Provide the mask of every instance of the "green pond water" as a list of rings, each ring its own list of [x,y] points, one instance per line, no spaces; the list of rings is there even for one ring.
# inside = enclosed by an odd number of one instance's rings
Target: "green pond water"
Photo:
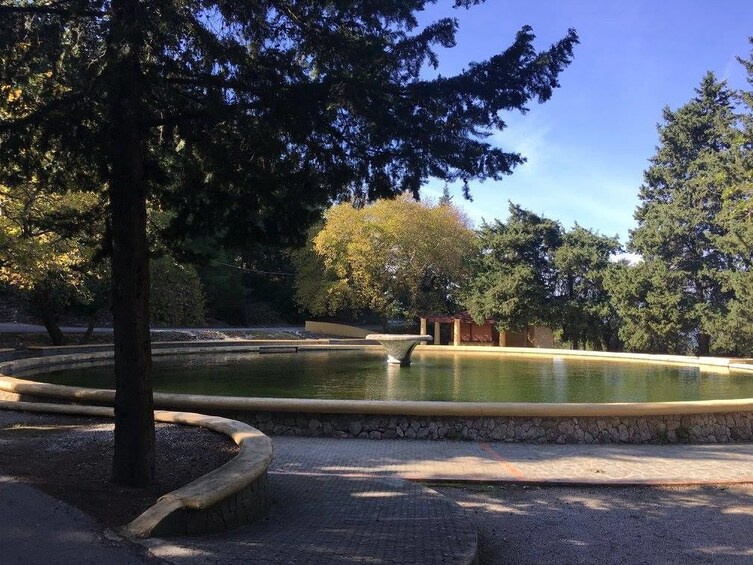
[[[645,402],[753,398],[753,375],[733,372],[706,371],[696,367],[562,358],[414,352],[412,366],[402,368],[385,364],[385,354],[373,352],[340,351],[281,354],[247,353],[154,357],[154,391],[230,396],[347,399],[513,402]],[[38,381],[98,388],[114,388],[114,374],[111,366],[78,366],[34,374]]]

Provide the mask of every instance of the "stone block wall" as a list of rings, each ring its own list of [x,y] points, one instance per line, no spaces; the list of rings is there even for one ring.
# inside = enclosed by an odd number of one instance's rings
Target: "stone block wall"
[[[166,537],[186,535],[190,536],[217,533],[250,523],[267,515],[271,507],[271,497],[267,472],[251,483],[244,489],[208,508],[197,510],[184,508],[168,515],[155,526],[149,535]]]
[[[234,413],[229,417],[246,422],[268,435],[309,436],[351,438],[390,439],[466,440],[562,444],[567,443],[621,443],[644,444],[680,443],[721,443],[753,440],[753,412],[686,415],[590,417],[550,417],[542,418],[508,417],[401,416],[387,415],[276,413],[258,412],[254,413]]]

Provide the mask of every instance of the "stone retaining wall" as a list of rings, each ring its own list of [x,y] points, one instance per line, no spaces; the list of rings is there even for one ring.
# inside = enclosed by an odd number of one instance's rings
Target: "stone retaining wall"
[[[554,416],[476,416],[367,414],[347,413],[282,412],[228,409],[204,404],[198,408],[188,403],[184,406],[172,406],[168,408],[197,410],[247,423],[267,435],[383,439],[410,439],[492,441],[536,443],[620,443],[643,444],[688,443],[724,443],[742,441],[753,441],[753,411],[728,411],[715,413],[646,415]],[[70,403],[73,398],[52,398],[25,393],[21,394],[0,390],[0,400],[17,401]]]
[[[259,412],[255,413],[233,413],[231,417],[248,423],[268,435],[318,436],[343,438],[461,440],[543,443],[621,443],[644,444],[671,443],[722,443],[753,440],[753,413],[745,412],[687,415],[531,418],[519,417],[447,417],[390,416],[330,414],[277,413]]]
[[[149,537],[189,536],[202,535],[218,533],[251,523],[268,515],[272,503],[267,473],[265,473],[240,491],[208,508],[196,510],[185,508],[171,514],[150,531]]]

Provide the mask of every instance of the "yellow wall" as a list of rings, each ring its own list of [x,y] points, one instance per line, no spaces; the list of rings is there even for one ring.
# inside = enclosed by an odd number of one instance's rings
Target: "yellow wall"
[[[554,348],[554,342],[553,333],[551,329],[547,327],[535,326],[533,327],[529,327],[529,336],[530,346],[538,348]]]

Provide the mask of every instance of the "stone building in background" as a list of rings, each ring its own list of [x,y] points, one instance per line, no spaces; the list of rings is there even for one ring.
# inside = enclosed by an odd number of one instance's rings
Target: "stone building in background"
[[[484,324],[476,324],[468,312],[466,311],[453,315],[429,315],[420,318],[420,334],[428,334],[431,329],[435,345],[445,344],[458,345],[475,345],[484,346],[554,348],[553,332],[550,328],[541,326],[529,326],[523,331],[498,331],[491,320],[486,320]],[[428,326],[433,323],[433,328]]]

